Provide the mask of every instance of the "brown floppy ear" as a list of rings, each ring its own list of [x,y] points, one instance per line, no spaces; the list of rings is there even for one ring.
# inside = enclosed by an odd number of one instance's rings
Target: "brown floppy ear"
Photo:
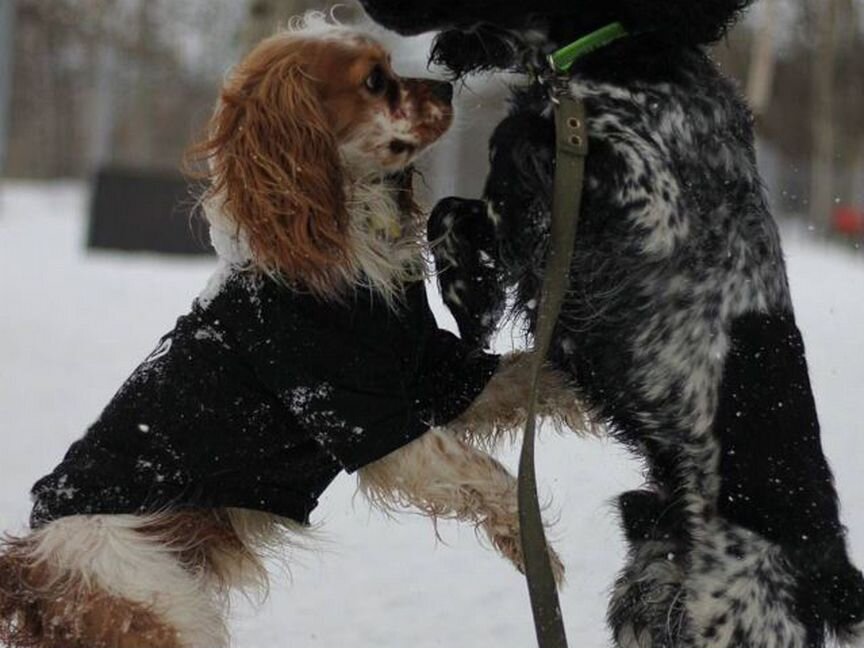
[[[344,288],[347,263],[347,223],[342,169],[335,136],[327,125],[312,79],[303,71],[302,44],[293,43],[283,37],[275,37],[258,45],[237,68],[223,90],[218,108],[210,122],[207,138],[192,149],[192,156],[209,163],[212,195],[219,195],[224,202],[224,210],[246,234],[257,265],[265,271],[302,286],[323,297],[335,297]]]

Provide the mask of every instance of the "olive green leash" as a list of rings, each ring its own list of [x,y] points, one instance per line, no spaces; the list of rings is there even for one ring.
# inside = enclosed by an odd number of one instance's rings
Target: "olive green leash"
[[[538,309],[528,410],[519,466],[518,495],[520,531],[526,576],[539,648],[567,648],[567,640],[538,499],[534,453],[536,430],[536,409],[541,369],[547,358],[553,333],[569,283],[570,267],[575,241],[584,181],[585,160],[588,152],[588,139],[585,106],[581,99],[571,97],[566,71],[581,57],[628,34],[619,23],[615,23],[574,42],[551,55],[548,60],[554,75],[551,80],[551,99],[555,107],[556,150],[550,242]]]

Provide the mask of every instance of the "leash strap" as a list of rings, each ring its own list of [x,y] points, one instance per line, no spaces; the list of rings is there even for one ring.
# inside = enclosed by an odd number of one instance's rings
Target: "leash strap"
[[[565,91],[558,90],[555,97],[556,149],[550,245],[545,269],[537,322],[528,411],[519,465],[518,494],[520,529],[525,568],[539,648],[567,648],[567,640],[555,581],[553,577],[538,498],[534,456],[536,429],[536,410],[540,371],[548,355],[552,336],[569,283],[570,266],[578,221],[588,144],[585,108],[582,101],[573,98]]]

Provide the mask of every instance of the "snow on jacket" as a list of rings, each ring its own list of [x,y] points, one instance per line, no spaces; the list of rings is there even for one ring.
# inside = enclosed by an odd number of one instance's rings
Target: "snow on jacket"
[[[497,356],[473,353],[454,335],[437,327],[421,283],[408,286],[404,303],[394,311],[372,292],[359,292],[344,303],[327,303],[261,276],[236,270],[229,274],[215,295],[199,298],[146,360],[132,374],[83,438],[74,443],[58,467],[34,486],[31,525],[35,528],[60,517],[78,514],[144,513],[174,508],[239,507],[266,511],[306,523],[322,492],[342,469],[352,472],[421,436],[432,425],[444,425],[462,412],[485,385],[498,363]]]

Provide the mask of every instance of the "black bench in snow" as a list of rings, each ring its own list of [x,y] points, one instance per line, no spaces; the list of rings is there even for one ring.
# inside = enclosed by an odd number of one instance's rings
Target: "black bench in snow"
[[[108,167],[100,170],[95,177],[90,208],[87,247],[91,249],[104,249],[192,255],[212,254],[206,226],[198,216],[192,217],[195,205],[195,193],[189,183],[179,173],[125,168]]]

